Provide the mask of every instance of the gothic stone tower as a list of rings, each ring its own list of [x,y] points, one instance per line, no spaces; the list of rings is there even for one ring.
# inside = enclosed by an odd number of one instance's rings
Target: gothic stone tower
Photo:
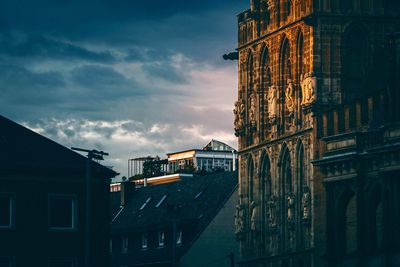
[[[250,9],[238,14],[238,100],[235,104],[235,132],[239,140],[239,201],[235,215],[236,235],[241,247],[240,265],[245,266],[355,266],[390,266],[400,260],[398,252],[400,216],[400,129],[399,60],[400,52],[399,0],[252,0]]]

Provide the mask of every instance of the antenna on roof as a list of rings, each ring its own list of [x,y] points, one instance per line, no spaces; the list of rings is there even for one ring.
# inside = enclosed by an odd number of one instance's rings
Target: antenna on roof
[[[109,154],[105,152],[101,151],[93,150],[83,149],[81,148],[71,147],[71,150],[79,151],[83,152],[87,152],[88,154],[87,156],[89,159],[104,160],[103,156],[108,156]]]
[[[71,151],[72,150],[83,152],[87,152],[86,177],[86,199],[85,204],[86,208],[85,217],[86,221],[85,222],[85,267],[91,266],[92,261],[91,248],[91,201],[92,193],[91,195],[92,177],[92,172],[91,168],[93,159],[98,160],[104,160],[103,156],[108,156],[109,154],[103,151],[91,150],[80,148],[71,147]]]

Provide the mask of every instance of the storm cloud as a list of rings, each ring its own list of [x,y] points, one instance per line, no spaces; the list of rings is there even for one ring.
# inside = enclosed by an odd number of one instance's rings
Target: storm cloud
[[[51,0],[25,1],[3,0],[0,4],[0,105],[2,114],[66,146],[76,146],[106,150],[111,155],[104,164],[113,166],[119,172],[126,176],[126,160],[131,157],[157,154],[163,156],[168,152],[204,145],[211,138],[219,139],[235,146],[236,140],[233,134],[232,113],[233,102],[236,97],[236,63],[222,61],[221,55],[236,48],[236,14],[248,6],[247,1],[235,0],[148,1],[108,0]]]

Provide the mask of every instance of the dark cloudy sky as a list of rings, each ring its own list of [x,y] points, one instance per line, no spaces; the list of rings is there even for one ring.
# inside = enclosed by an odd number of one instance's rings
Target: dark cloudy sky
[[[221,55],[235,49],[237,35],[236,15],[250,5],[247,0],[60,0],[0,0],[0,113],[68,147],[73,146],[101,149],[111,154],[103,164],[112,166],[126,176],[127,159],[131,157],[153,155],[165,156],[165,153],[204,145],[212,137],[236,146],[236,140],[233,134],[233,104],[236,97],[237,79],[236,62],[222,60]]]

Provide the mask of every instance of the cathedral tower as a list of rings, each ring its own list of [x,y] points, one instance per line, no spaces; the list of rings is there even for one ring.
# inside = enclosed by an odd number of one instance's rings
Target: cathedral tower
[[[241,266],[343,266],[346,262],[352,266],[364,266],[365,262],[373,266],[389,266],[398,259],[399,229],[394,229],[394,225],[400,225],[400,126],[399,64],[400,1],[394,0],[251,0],[250,9],[238,14],[238,98],[234,110],[235,115],[234,128],[239,141],[239,201],[235,218],[237,238],[241,246]],[[390,215],[389,203],[396,203],[394,213]],[[391,194],[387,196],[385,189],[389,186]],[[383,163],[381,157],[388,157]]]

